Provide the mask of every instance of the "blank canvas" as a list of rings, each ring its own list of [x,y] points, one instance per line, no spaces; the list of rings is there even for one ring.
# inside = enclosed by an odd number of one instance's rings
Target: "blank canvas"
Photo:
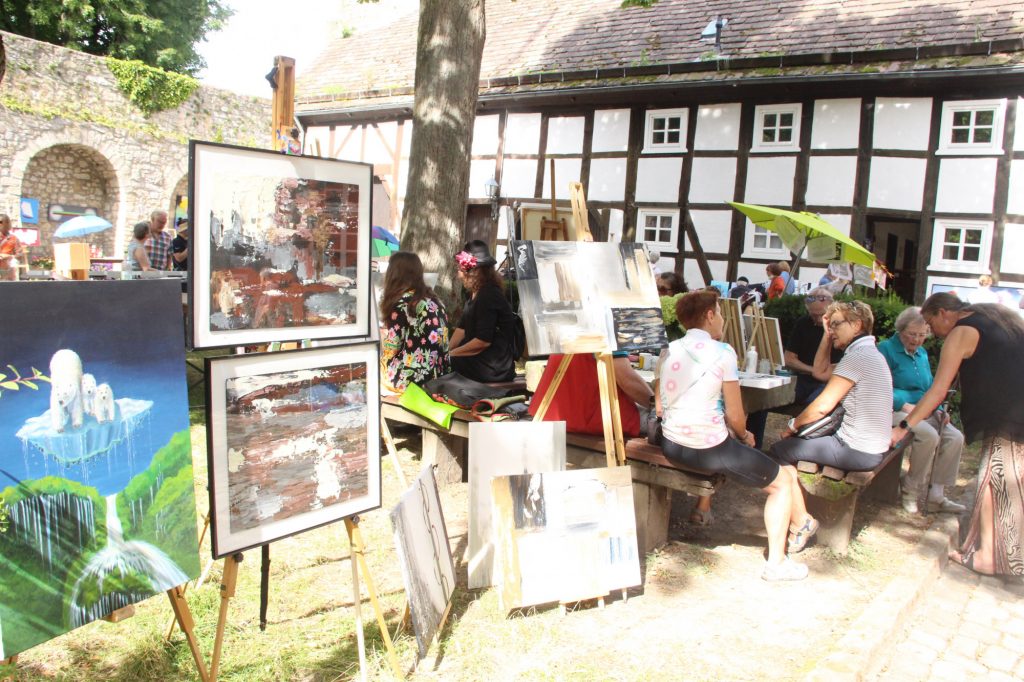
[[[469,423],[469,585],[471,589],[492,586],[494,558],[491,515],[491,480],[494,476],[565,470],[566,447],[565,422],[497,422],[497,423]]]

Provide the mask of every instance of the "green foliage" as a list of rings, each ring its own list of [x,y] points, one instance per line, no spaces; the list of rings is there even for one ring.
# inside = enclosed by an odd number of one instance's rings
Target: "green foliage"
[[[620,7],[624,9],[632,7],[649,8],[656,4],[658,0],[622,0]]]
[[[780,331],[783,340],[788,338],[795,324],[796,320],[807,313],[803,295],[784,295],[777,298],[769,300],[765,303],[763,310],[765,316],[779,319]]]
[[[0,29],[91,54],[140,61],[152,66],[180,73],[195,74],[206,65],[195,47],[209,33],[220,29],[233,11],[220,0],[183,0],[152,2],[144,0],[34,0],[30,2],[2,3],[0,11]]]
[[[682,337],[684,333],[683,327],[679,324],[676,314],[676,305],[679,299],[685,294],[681,293],[674,296],[660,296],[660,302],[662,310],[662,315],[669,341],[671,341]]]
[[[893,334],[895,320],[901,312],[910,306],[892,292],[881,296],[863,296],[843,295],[837,296],[835,300],[860,300],[868,304],[871,308],[875,319],[873,335],[880,340],[887,338]]]
[[[120,88],[132,103],[147,115],[160,111],[178,107],[187,100],[198,86],[198,82],[190,76],[170,72],[147,65],[138,60],[123,61],[109,56],[106,61],[108,67],[117,80]]]
[[[8,364],[7,367],[12,373],[14,377],[8,378],[7,374],[0,372],[0,388],[12,391],[18,391],[22,386],[33,390],[38,390],[38,383],[49,383],[50,379],[42,374],[37,368],[31,367],[32,375],[29,377],[22,377],[19,371],[13,366]],[[0,390],[0,397],[4,393]]]
[[[71,121],[78,121],[97,124],[108,128],[126,131],[158,139],[171,140],[184,144],[189,140],[185,134],[169,132],[154,125],[137,123],[130,119],[122,118],[118,119],[105,115],[98,110],[84,105],[72,99],[66,99],[54,105],[38,103],[29,96],[21,93],[2,92],[0,96],[0,106],[15,112],[37,116],[49,120],[61,118]]]

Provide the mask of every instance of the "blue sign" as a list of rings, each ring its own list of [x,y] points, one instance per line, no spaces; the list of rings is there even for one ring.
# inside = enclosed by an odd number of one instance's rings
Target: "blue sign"
[[[22,224],[38,224],[39,220],[39,200],[35,199],[22,197],[20,200],[20,220]]]

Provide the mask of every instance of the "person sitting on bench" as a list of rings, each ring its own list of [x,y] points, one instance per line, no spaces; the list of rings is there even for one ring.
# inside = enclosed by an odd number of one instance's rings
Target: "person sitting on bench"
[[[872,334],[874,319],[871,307],[860,301],[831,303],[825,311],[826,332],[834,347],[846,350],[823,390],[798,416],[791,420],[780,441],[775,443],[770,452],[780,462],[794,464],[800,461],[809,461],[847,471],[870,471],[878,466],[889,449],[892,401],[893,397],[892,378],[886,361],[876,347]],[[792,438],[801,428],[828,417],[840,403],[846,412],[835,434],[812,438]]]
[[[515,317],[503,291],[503,283],[495,268],[496,262],[485,243],[478,239],[465,244],[463,250],[455,256],[458,266],[458,277],[470,295],[456,328],[450,339],[449,354],[453,370],[466,377],[482,383],[506,382],[515,379],[514,334]]]
[[[741,484],[758,488],[768,494],[764,512],[768,541],[768,558],[762,573],[764,581],[801,580],[808,575],[807,566],[789,559],[786,550],[787,532],[802,533],[798,538],[809,537],[819,524],[807,514],[794,466],[780,464],[753,448],[754,437],[746,428],[739,383],[736,353],[730,346],[720,341],[725,327],[716,292],[706,290],[685,294],[676,304],[677,319],[688,331],[683,338],[672,342],[662,354],[658,364],[659,392],[656,397],[657,409],[663,420],[663,454],[688,469],[705,473],[717,473]]]

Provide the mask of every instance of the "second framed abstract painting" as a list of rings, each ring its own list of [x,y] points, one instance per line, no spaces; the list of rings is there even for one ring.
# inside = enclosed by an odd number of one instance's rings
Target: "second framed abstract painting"
[[[321,348],[207,358],[208,396],[208,447],[213,554],[216,559],[379,507],[381,500],[377,343],[359,343]]]
[[[191,345],[197,349],[311,339],[367,337],[370,327],[370,217],[372,168],[369,164],[287,155],[267,151],[192,141],[190,145],[190,208],[192,215],[190,290]]]

